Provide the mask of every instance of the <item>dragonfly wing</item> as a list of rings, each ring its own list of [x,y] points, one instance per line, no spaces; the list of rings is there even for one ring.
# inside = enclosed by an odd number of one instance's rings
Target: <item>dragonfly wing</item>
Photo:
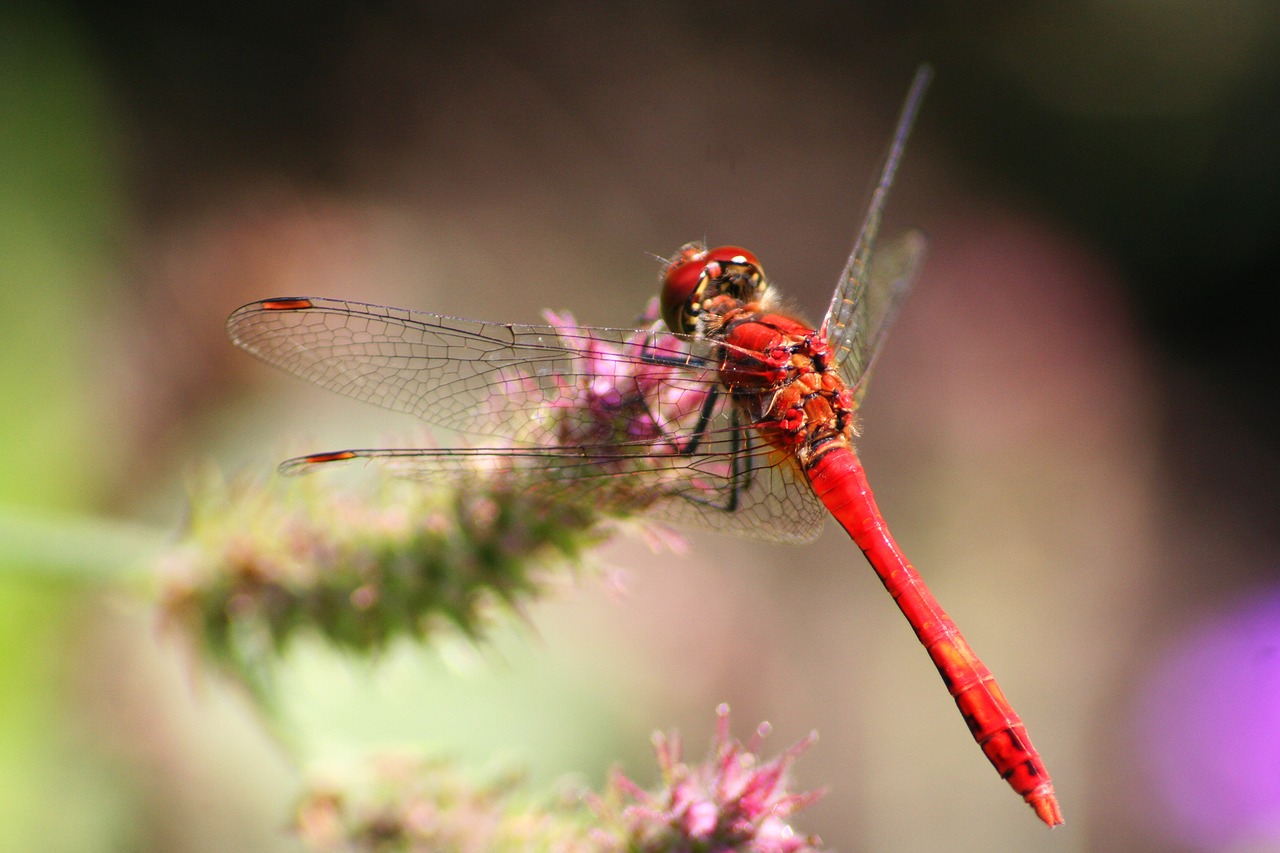
[[[721,392],[714,354],[706,343],[657,331],[579,327],[569,323],[543,326],[494,324],[317,297],[264,300],[241,307],[227,321],[232,341],[259,358],[331,390],[421,418],[452,430],[497,437],[524,445],[507,448],[355,450],[319,454],[285,462],[283,471],[293,473],[347,460],[375,460],[401,475],[423,478],[496,468],[512,470],[523,488],[566,500],[582,497],[605,510],[623,514],[638,512],[675,525],[723,531],[764,539],[805,541],[816,536],[826,515],[808,487],[794,482],[792,462],[764,451],[752,428],[742,425],[729,396]]]
[[[283,473],[298,474],[339,463],[365,460],[386,466],[395,475],[428,481],[442,480],[456,482],[459,476],[504,477],[523,493],[551,501],[584,504],[607,515],[622,516],[638,515],[674,526],[724,533],[761,540],[796,543],[810,542],[819,535],[828,513],[808,487],[796,481],[795,464],[776,453],[718,449],[731,442],[720,429],[710,434],[705,448],[689,454],[633,455],[621,448],[610,454],[601,449],[549,448],[542,447],[361,449],[329,452],[288,460],[280,466]]]
[[[929,66],[922,66],[917,72],[901,114],[863,225],[834,293],[821,329],[832,346],[842,378],[860,394],[865,390],[864,377],[870,367],[885,332],[922,261],[926,243],[922,234],[914,231],[883,251],[888,256],[884,262],[873,262],[873,253],[887,198],[919,106],[933,73]]]
[[[267,299],[242,306],[228,318],[227,329],[234,343],[262,360],[330,390],[397,411],[409,413],[446,429],[534,444],[547,444],[556,411],[590,406],[592,395],[643,394],[668,398],[704,395],[719,383],[714,369],[692,351],[706,345],[665,332],[587,327],[490,323],[347,301],[318,298]]]
[[[864,279],[850,289],[840,320],[832,326],[836,333],[829,339],[837,355],[839,372],[846,384],[853,388],[859,402],[865,393],[872,367],[887,334],[922,265],[929,243],[921,230],[911,230],[878,249],[863,269]]]
[[[674,491],[675,499],[656,502],[647,514],[651,518],[677,526],[728,534],[758,540],[793,543],[807,543],[817,538],[829,514],[800,474],[793,458],[766,446],[753,435],[753,427],[738,431],[720,430],[713,434],[707,452],[671,460],[686,487]],[[735,435],[747,437],[744,448],[741,440],[731,439]]]

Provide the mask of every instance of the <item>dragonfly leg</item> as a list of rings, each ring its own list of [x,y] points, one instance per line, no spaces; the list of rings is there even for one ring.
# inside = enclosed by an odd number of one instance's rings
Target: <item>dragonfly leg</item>
[[[752,439],[751,433],[741,429],[739,412],[735,409],[732,415],[731,431],[731,473],[729,493],[726,510],[732,512],[737,510],[742,492],[749,487],[755,472],[750,451]]]
[[[735,409],[731,414],[729,437],[730,446],[727,452],[730,458],[729,484],[727,493],[722,501],[696,497],[689,495],[684,496],[689,502],[727,512],[734,512],[739,509],[742,495],[754,479],[756,469],[751,451],[752,439],[751,431],[742,427],[740,413]],[[691,440],[690,446],[681,451],[682,455],[692,455],[696,450],[695,444],[701,439],[706,426],[702,424]]]
[[[682,368],[711,368],[715,365],[705,358],[691,354],[684,357],[661,356],[644,353],[641,359],[646,363],[659,366]]]
[[[728,493],[723,502],[686,495],[685,499],[693,503],[729,512],[737,511],[741,503],[741,496],[754,478],[755,467],[752,463],[751,446],[751,431],[743,428],[740,413],[735,406],[730,414],[729,442],[730,469]],[[698,419],[688,439],[682,446],[677,442],[676,456],[693,456],[698,453],[703,441],[707,437],[711,421],[715,414],[722,389],[713,387],[707,393],[699,413]],[[691,358],[680,359],[644,354],[644,360],[657,366],[687,367],[695,363]],[[706,363],[702,358],[696,361]]]
[[[687,443],[677,451],[678,455],[691,456],[697,452],[701,443],[705,437],[719,397],[719,389],[713,388],[707,393],[700,411],[699,416],[692,433]],[[736,425],[737,414],[735,410],[733,417]]]

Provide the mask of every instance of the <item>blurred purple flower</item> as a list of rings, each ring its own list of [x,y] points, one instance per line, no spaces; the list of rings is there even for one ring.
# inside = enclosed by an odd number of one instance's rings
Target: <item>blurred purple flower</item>
[[[459,472],[452,482],[431,490],[401,479],[378,484],[377,489],[346,493],[325,489],[323,480],[295,479],[264,484],[248,480],[228,483],[210,473],[193,486],[190,521],[183,544],[166,556],[162,611],[166,624],[187,636],[214,661],[239,676],[264,699],[270,692],[271,668],[298,635],[308,632],[341,649],[375,653],[402,636],[426,641],[446,626],[479,639],[502,609],[517,612],[573,567],[582,565],[584,553],[612,533],[607,521],[583,502],[537,500],[527,479],[507,470],[484,472]]]
[[[625,453],[630,445],[647,453],[680,450],[670,439],[677,427],[699,411],[709,389],[679,384],[677,370],[667,365],[638,361],[648,347],[666,355],[682,351],[679,339],[669,334],[656,338],[644,332],[638,332],[623,346],[590,338],[569,312],[558,313],[547,311],[544,318],[584,353],[570,376],[558,378],[563,393],[557,401],[558,427],[555,438],[563,447],[615,446]],[[658,305],[655,298],[642,319],[651,323]]]
[[[596,804],[604,813],[627,797],[635,802],[623,808],[618,820],[624,849],[652,853],[667,851],[737,851],[741,853],[806,853],[822,849],[820,838],[797,834],[787,819],[820,797],[823,791],[791,793],[787,786],[787,771],[795,759],[817,738],[812,734],[769,762],[762,761],[758,754],[763,739],[769,732],[767,723],[760,726],[747,746],[730,736],[728,707],[722,704],[717,710],[717,730],[711,756],[703,764],[686,765],[679,734],[655,735],[654,741],[662,777],[661,787],[653,792],[646,791],[620,773],[615,773],[607,799]]]
[[[1144,683],[1136,720],[1152,788],[1164,807],[1157,828],[1203,850],[1280,849],[1280,590],[1271,589],[1236,604],[1233,609],[1205,625],[1184,633]]]
[[[821,841],[796,834],[787,819],[820,795],[816,793],[788,793],[785,780],[790,763],[815,740],[812,735],[771,761],[763,762],[757,753],[768,726],[763,724],[747,747],[730,737],[727,706],[721,705],[712,754],[703,765],[685,765],[678,736],[654,736],[663,782],[657,791],[647,792],[620,774],[616,773],[604,795],[566,796],[539,803],[522,791],[515,776],[478,786],[452,765],[400,755],[382,756],[343,773],[341,779],[311,785],[295,811],[294,830],[307,849],[329,853],[390,853],[394,851],[507,851],[549,850],[568,853],[819,853]]]

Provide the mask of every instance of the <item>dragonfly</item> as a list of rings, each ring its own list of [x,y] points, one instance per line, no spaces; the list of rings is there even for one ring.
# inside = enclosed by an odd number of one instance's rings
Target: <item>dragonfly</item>
[[[282,473],[298,473],[353,460],[374,460],[411,477],[447,476],[486,465],[522,471],[529,488],[558,500],[585,500],[602,510],[758,539],[799,543],[814,540],[828,517],[834,517],[863,553],[925,647],[981,750],[1017,794],[1051,827],[1064,823],[1051,778],[1001,688],[899,547],[880,512],[853,443],[859,432],[858,408],[886,333],[923,261],[927,240],[916,230],[874,250],[886,200],[932,71],[923,65],[911,85],[862,226],[821,325],[816,328],[782,309],[757,256],[742,247],[686,244],[664,266],[655,321],[637,329],[579,326],[570,315],[548,314],[544,325],[485,322],[321,297],[276,297],[236,309],[226,324],[233,343],[264,361],[335,392],[418,417],[447,430],[498,439],[492,446],[350,449],[303,456],[281,463]]]

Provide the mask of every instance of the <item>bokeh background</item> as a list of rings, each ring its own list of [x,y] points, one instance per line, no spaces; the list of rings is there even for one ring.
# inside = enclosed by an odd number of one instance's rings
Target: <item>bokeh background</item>
[[[797,765],[798,784],[831,791],[798,822],[839,850],[1259,851],[1280,849],[1280,385],[1276,380],[1277,255],[1280,240],[1280,9],[1268,2],[993,4],[915,3],[231,3],[200,9],[162,4],[8,3],[0,10],[0,808],[0,851],[294,851],[283,828],[305,762],[336,763],[371,748],[408,745],[458,755],[479,769],[522,763],[546,787],[570,774],[597,787],[612,760],[651,780],[648,732],[678,726],[696,754],[711,733],[716,702],[731,703],[740,735],[767,718],[778,750],[817,728],[822,739]],[[864,461],[897,536],[1005,687],[1053,772],[1068,823],[1050,835],[989,770],[899,614],[842,532],[801,550],[698,536],[676,557],[625,538],[600,551],[608,578],[563,590],[488,648],[395,649],[376,667],[308,652],[286,667],[284,715],[294,753],[269,736],[257,711],[157,628],[144,569],[182,527],[184,474],[200,464],[263,472],[289,453],[412,440],[420,426],[307,388],[233,350],[221,326],[238,304],[270,295],[331,295],[487,319],[537,322],[541,308],[572,308],[585,323],[626,324],[644,307],[664,256],[690,238],[750,245],[795,303],[817,317],[843,264],[913,68],[923,60],[938,70],[890,206],[888,232],[912,223],[931,233],[932,255],[883,355],[865,410]]]

